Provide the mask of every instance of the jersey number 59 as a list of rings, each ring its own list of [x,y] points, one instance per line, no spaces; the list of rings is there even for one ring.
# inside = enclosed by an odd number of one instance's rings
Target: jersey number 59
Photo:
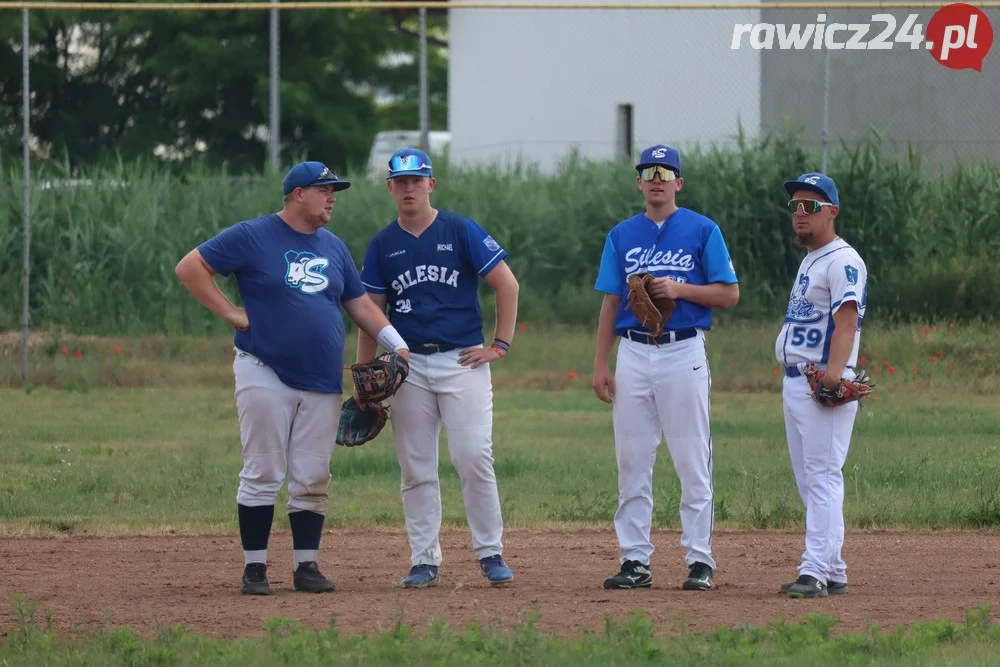
[[[822,333],[819,329],[800,326],[797,326],[792,328],[792,338],[791,343],[796,346],[800,346],[804,345],[809,348],[814,348],[819,346],[822,341],[823,337]]]

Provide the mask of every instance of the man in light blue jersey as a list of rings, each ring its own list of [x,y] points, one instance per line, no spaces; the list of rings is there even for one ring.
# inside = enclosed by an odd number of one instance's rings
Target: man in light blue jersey
[[[232,225],[188,253],[175,268],[178,278],[201,304],[234,326],[234,373],[243,462],[237,496],[239,528],[245,558],[240,592],[250,595],[271,594],[267,573],[267,549],[277,494],[288,478],[288,513],[293,545],[293,589],[318,593],[333,591],[336,586],[320,572],[316,561],[329,499],[330,463],[341,412],[344,338],[342,307],[359,327],[407,358],[406,344],[379,309],[366,297],[357,268],[344,242],[323,227],[330,222],[335,193],[351,186],[318,161],[298,163],[287,174],[283,182],[284,204],[282,211]],[[220,291],[213,276],[233,274],[245,308],[238,308]]]
[[[713,220],[676,204],[676,195],[683,185],[679,153],[667,145],[654,145],[644,150],[637,166],[637,186],[645,198],[646,211],[617,224],[607,236],[595,289],[605,294],[599,317],[593,388],[599,399],[612,405],[618,475],[619,503],[614,522],[620,546],[620,572],[604,581],[605,589],[649,588],[652,584],[650,558],[654,549],[650,539],[653,504],[652,473],[658,447],[664,437],[681,484],[680,514],[687,575],[681,586],[686,590],[710,590],[716,565],[712,552],[714,505],[712,478],[712,444],[709,409],[711,380],[705,345],[705,332],[711,328],[712,308],[734,307],[740,298],[737,277],[719,226]],[[653,274],[652,297],[674,299],[676,306],[658,338],[642,326],[626,302],[628,276],[642,272]],[[617,339],[621,338],[614,373],[609,368],[610,355]]]
[[[401,470],[401,495],[411,550],[411,571],[399,582],[403,588],[421,588],[437,584],[443,558],[439,541],[442,512],[438,472],[439,437],[442,424],[447,431],[449,455],[460,479],[473,551],[483,574],[493,586],[512,582],[513,573],[502,557],[503,524],[492,452],[493,396],[490,365],[502,359],[510,348],[516,322],[518,283],[505,261],[506,250],[472,219],[432,207],[430,198],[436,184],[429,157],[418,149],[401,149],[390,158],[387,186],[397,206],[398,217],[371,239],[362,268],[361,277],[371,299],[383,310],[388,305],[389,319],[408,342],[411,354],[408,379],[390,400],[393,434]],[[496,328],[491,346],[484,346],[483,320],[478,295],[480,277],[496,292]],[[367,361],[376,354],[376,341],[365,331],[358,336],[357,362]]]

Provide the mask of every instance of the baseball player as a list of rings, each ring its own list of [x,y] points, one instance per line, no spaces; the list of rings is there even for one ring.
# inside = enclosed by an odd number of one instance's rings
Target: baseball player
[[[389,307],[389,319],[410,344],[410,375],[390,401],[393,435],[401,471],[401,495],[411,550],[411,569],[398,585],[411,589],[436,585],[442,558],[439,535],[442,513],[438,471],[439,432],[445,426],[451,461],[459,475],[474,554],[490,584],[505,584],[514,578],[502,555],[503,524],[492,453],[493,394],[489,364],[501,360],[510,348],[516,320],[518,283],[504,260],[507,252],[472,219],[431,207],[430,197],[436,186],[429,157],[420,150],[402,149],[390,156],[387,186],[398,207],[398,218],[374,236],[368,247],[361,274],[365,288],[378,308]],[[478,296],[479,277],[496,291],[496,329],[492,345],[484,346],[483,321]],[[359,334],[357,361],[366,361],[375,355],[376,343],[367,332]]]
[[[607,236],[595,289],[605,294],[599,318],[593,387],[600,400],[612,404],[620,501],[614,522],[620,546],[620,572],[604,581],[606,589],[648,588],[652,585],[650,558],[653,551],[650,536],[653,503],[652,472],[658,447],[664,437],[681,484],[680,516],[682,525],[681,545],[686,551],[687,577],[682,586],[686,590],[710,590],[716,565],[712,552],[713,515],[712,454],[709,409],[711,379],[705,346],[705,332],[711,328],[712,308],[733,307],[740,297],[737,277],[719,226],[711,219],[676,204],[676,195],[683,185],[679,153],[671,147],[656,144],[642,151],[636,182],[645,199],[647,210],[617,224]],[[676,306],[658,339],[641,326],[625,302],[628,275],[645,271],[655,276],[651,290],[652,297],[675,299]],[[609,358],[617,337],[621,338],[614,375],[609,368]]]
[[[806,509],[805,549],[798,570],[798,580],[781,586],[781,591],[792,597],[823,597],[830,593],[847,593],[846,565],[840,556],[844,537],[843,503],[844,491],[842,470],[848,451],[858,405],[857,401],[831,408],[813,402],[809,385],[801,370],[810,362],[825,370],[824,385],[833,388],[841,378],[854,379],[860,341],[860,331],[867,301],[867,267],[857,252],[835,233],[835,220],[839,212],[839,195],[834,181],[822,173],[806,173],[784,184],[797,245],[809,251],[797,271],[783,325],[775,343],[776,360],[786,368],[783,383],[783,407],[790,458],[799,493]]]
[[[336,586],[318,570],[317,557],[328,502],[329,466],[341,410],[344,332],[341,308],[361,327],[386,347],[408,357],[403,339],[365,294],[356,266],[343,241],[326,229],[337,193],[351,186],[319,162],[304,162],[293,167],[283,180],[284,206],[280,212],[235,224],[192,250],[177,264],[176,273],[189,292],[207,308],[233,325],[235,356],[233,367],[243,462],[237,497],[239,526],[245,561],[241,587],[242,594],[268,595],[271,591],[267,576],[267,550],[277,493],[288,478],[288,511],[294,551],[293,576],[295,591],[332,592]],[[214,276],[233,274],[245,308],[235,307],[217,287]]]

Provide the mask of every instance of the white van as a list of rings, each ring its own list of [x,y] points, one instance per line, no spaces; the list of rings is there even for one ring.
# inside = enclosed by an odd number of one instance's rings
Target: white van
[[[374,138],[369,157],[367,168],[368,178],[383,179],[388,175],[388,160],[395,151],[404,148],[420,148],[420,130],[393,130],[378,132]],[[447,131],[428,131],[428,142],[432,159],[445,153],[450,143],[451,133]]]

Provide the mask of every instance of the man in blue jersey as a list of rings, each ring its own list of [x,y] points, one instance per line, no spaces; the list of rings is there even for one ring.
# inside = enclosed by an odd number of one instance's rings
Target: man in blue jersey
[[[319,571],[317,557],[328,503],[329,465],[339,423],[342,400],[344,328],[341,307],[362,328],[388,348],[409,357],[404,340],[365,294],[357,268],[343,241],[323,227],[330,221],[336,193],[351,186],[319,162],[304,162],[290,169],[283,182],[284,204],[282,211],[232,225],[188,253],[175,268],[177,276],[196,300],[234,326],[234,373],[243,462],[237,496],[239,525],[245,563],[241,586],[242,594],[268,595],[271,591],[267,575],[267,549],[277,494],[288,478],[288,512],[294,550],[293,589],[316,593],[333,591],[336,586]],[[217,287],[214,275],[234,276],[244,308],[236,307]]]
[[[493,585],[509,583],[514,576],[502,557],[503,524],[492,453],[493,396],[490,363],[501,360],[510,348],[517,316],[518,283],[505,261],[506,251],[474,221],[457,214],[433,208],[429,200],[436,184],[429,157],[418,149],[403,149],[391,155],[387,186],[397,206],[399,217],[372,238],[360,274],[370,297],[380,309],[389,308],[389,320],[410,344],[410,374],[391,400],[392,430],[401,471],[401,495],[411,550],[411,569],[399,586],[418,589],[436,584],[443,559],[439,541],[442,512],[438,471],[439,432],[443,423],[446,430],[450,457],[460,479],[473,550],[482,572]],[[496,291],[496,329],[491,346],[484,346],[483,319],[477,293],[480,277]],[[367,331],[359,334],[357,362],[373,358],[377,344]]]
[[[682,526],[681,546],[686,550],[687,577],[681,587],[686,590],[710,590],[716,565],[712,552],[713,515],[712,456],[709,410],[711,380],[705,346],[705,332],[711,328],[712,309],[737,305],[739,294],[738,281],[720,229],[711,219],[676,204],[676,195],[683,185],[679,153],[666,145],[654,145],[641,152],[636,182],[647,203],[645,212],[618,223],[607,236],[595,289],[605,294],[599,317],[593,388],[600,400],[612,404],[619,492],[615,526],[620,546],[620,572],[604,581],[606,589],[648,588],[652,585],[650,532],[653,506],[652,473],[657,450],[664,436],[681,484],[680,515]],[[625,302],[628,276],[644,271],[653,275],[652,297],[674,299],[677,305],[658,339],[642,326]],[[617,338],[621,337],[614,374],[608,367],[611,353]]]

